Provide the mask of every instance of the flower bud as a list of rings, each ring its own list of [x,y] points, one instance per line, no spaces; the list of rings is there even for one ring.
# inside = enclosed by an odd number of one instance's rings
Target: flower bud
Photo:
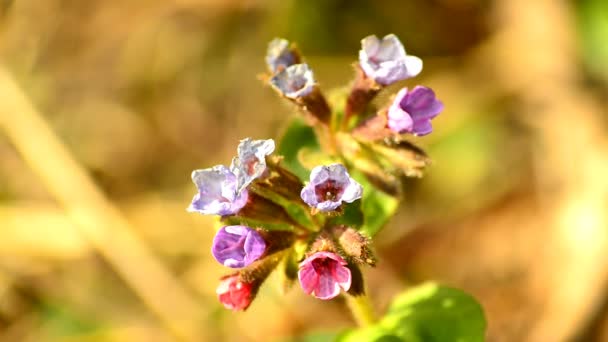
[[[222,278],[216,290],[219,301],[223,304],[225,308],[235,311],[244,311],[251,303],[255,294],[252,290],[252,284],[241,281],[239,275],[235,274]]]
[[[410,93],[406,87],[399,91],[388,111],[388,127],[393,131],[397,133],[409,133],[420,136],[428,134],[432,132],[431,120],[439,114],[443,109],[443,103],[436,99],[435,94],[431,89],[423,86],[416,86]]]
[[[337,239],[338,243],[345,255],[355,262],[361,264],[366,264],[374,267],[376,263],[376,259],[371,250],[371,240],[354,229],[349,227],[340,226],[338,227],[334,227],[333,232]]]
[[[252,263],[261,257],[264,253],[266,249],[266,243],[260,234],[254,230],[246,226],[238,225],[232,226],[224,226],[218,231],[214,238],[212,246],[212,254],[217,261],[227,267],[236,268],[242,268]]]

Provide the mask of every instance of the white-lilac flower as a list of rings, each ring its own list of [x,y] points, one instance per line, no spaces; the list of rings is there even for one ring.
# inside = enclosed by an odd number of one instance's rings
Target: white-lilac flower
[[[442,111],[444,106],[442,102],[436,99],[435,93],[429,88],[422,86],[416,86],[410,93],[406,87],[400,90],[396,96],[388,111],[388,127],[393,131],[397,133],[410,133],[419,136],[425,135],[432,132],[431,120],[435,117]]]
[[[237,157],[233,158],[230,169],[237,177],[237,192],[241,192],[254,180],[262,175],[266,169],[266,156],[270,155],[275,150],[275,145],[274,140],[270,139],[264,140],[252,140],[249,138],[241,140],[237,148]]]
[[[341,164],[332,164],[324,166],[317,166],[311,171],[310,178],[310,182],[301,190],[301,199],[310,206],[320,211],[325,212],[336,210],[344,201],[350,203],[362,197],[362,186],[352,178],[350,176],[345,167]]]
[[[381,39],[374,35],[368,36],[362,40],[362,48],[359,53],[359,59],[360,65],[367,77],[371,78],[381,85],[388,85],[398,81],[413,77],[417,75],[421,72],[423,65],[422,60],[415,56],[407,55],[403,45],[395,34],[390,34]]]
[[[226,267],[237,268],[241,268],[246,266],[259,259],[264,254],[266,247],[266,243],[259,233],[249,227],[240,225],[222,227],[215,236],[212,245],[212,254],[217,261]]]
[[[292,49],[288,40],[280,38],[275,38],[269,43],[265,60],[268,67],[271,72],[275,73],[283,69],[295,64],[299,63],[299,57],[293,49]]]
[[[286,68],[275,75],[270,80],[270,84],[282,94],[287,97],[293,99],[304,97],[312,93],[316,84],[314,78],[313,73],[307,64],[295,64]]]
[[[218,165],[211,168],[192,171],[192,179],[198,190],[187,210],[191,212],[197,212],[208,215],[218,215],[223,216],[235,214],[247,203],[248,197],[247,189],[237,192],[237,177],[230,169],[223,165]]]

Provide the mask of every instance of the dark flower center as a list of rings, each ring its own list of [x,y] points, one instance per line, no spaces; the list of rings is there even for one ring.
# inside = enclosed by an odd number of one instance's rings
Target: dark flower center
[[[331,268],[333,263],[337,262],[331,258],[327,258],[323,257],[325,258],[320,258],[314,259],[311,263],[313,268],[317,273],[321,273]]]
[[[317,201],[321,202],[330,201],[334,201],[338,198],[343,194],[344,190],[343,186],[334,180],[328,180],[321,184],[320,184],[315,187],[315,194],[317,198]]]

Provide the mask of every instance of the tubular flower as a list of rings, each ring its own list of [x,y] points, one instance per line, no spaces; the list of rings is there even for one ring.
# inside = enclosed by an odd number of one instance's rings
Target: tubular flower
[[[241,192],[254,180],[262,175],[266,169],[266,156],[271,154],[275,148],[274,140],[270,139],[264,140],[252,140],[248,138],[241,140],[241,141],[237,149],[238,154],[239,155],[232,160],[231,170],[237,177],[237,184],[238,182],[237,192]]]
[[[301,199],[310,206],[320,211],[325,212],[332,211],[338,208],[344,202],[350,203],[362,197],[362,186],[351,177],[344,166],[340,164],[332,164],[325,166],[317,166],[311,172],[310,177],[310,181],[301,191]]]
[[[251,304],[253,297],[252,284],[246,283],[240,280],[238,275],[234,275],[223,278],[219,285],[216,290],[219,301],[223,304],[225,308],[235,311],[241,311],[246,309]]]
[[[235,214],[247,203],[248,198],[248,194],[247,190],[237,191],[237,176],[229,169],[226,166],[218,165],[211,168],[192,171],[192,179],[199,191],[194,197],[190,206],[186,209],[191,212],[197,212],[208,215],[218,215],[223,216]]]
[[[352,278],[350,269],[346,267],[347,263],[343,258],[336,254],[331,252],[316,252],[301,262],[299,266],[298,277],[302,289],[307,293],[317,298],[324,300],[328,300],[334,298],[340,293],[340,289],[348,291],[351,285]]]
[[[307,64],[296,64],[288,67],[278,73],[271,78],[270,83],[276,90],[284,96],[291,99],[296,99],[304,97],[312,93],[316,85],[312,71]]]
[[[422,60],[415,56],[407,55],[403,46],[399,39],[394,34],[390,34],[379,40],[375,35],[368,36],[362,40],[362,48],[359,53],[359,59],[360,65],[367,77],[371,78],[379,84],[384,85],[388,85],[398,81],[413,77],[417,75],[421,72],[423,65]]]
[[[278,72],[292,65],[300,63],[300,57],[296,50],[291,47],[289,41],[281,38],[275,38],[269,43],[265,60],[268,67],[271,72],[274,73]]]
[[[241,268],[247,266],[260,258],[264,253],[266,248],[266,244],[263,238],[254,230],[246,226],[234,225],[236,226],[226,226],[220,229],[215,236],[212,245],[212,254],[217,261],[227,267],[236,268]]]
[[[431,120],[435,117],[442,111],[444,106],[442,102],[436,99],[435,93],[429,88],[422,86],[416,86],[410,93],[406,87],[399,91],[388,111],[388,127],[393,131],[397,133],[409,133],[420,136],[428,134],[432,132]]]

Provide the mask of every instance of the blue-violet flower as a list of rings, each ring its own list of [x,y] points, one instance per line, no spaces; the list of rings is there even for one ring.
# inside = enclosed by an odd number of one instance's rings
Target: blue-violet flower
[[[302,289],[307,293],[317,298],[324,300],[329,300],[339,295],[341,289],[347,292],[351,285],[352,278],[350,269],[346,267],[347,263],[344,259],[335,253],[322,251],[313,254],[301,262],[299,266],[298,277]]]
[[[187,209],[190,212],[197,212],[208,215],[218,215],[223,216],[235,214],[247,203],[248,197],[247,189],[237,192],[237,176],[229,169],[223,165],[218,165],[211,168],[192,171],[192,179],[199,191],[194,197],[191,204]]]
[[[362,186],[351,177],[344,166],[340,164],[333,164],[325,166],[317,166],[311,171],[310,178],[310,182],[301,190],[301,199],[310,206],[320,211],[325,212],[332,211],[338,208],[342,202],[346,202],[350,203],[362,197]]]
[[[266,56],[265,58],[267,66],[272,73],[275,73],[294,64],[299,63],[299,57],[294,51],[291,47],[289,41],[281,38],[275,38],[269,43]]]
[[[312,71],[307,64],[296,64],[288,67],[278,73],[271,78],[270,84],[283,95],[291,99],[295,99],[307,96],[313,91],[316,85]]]
[[[423,66],[422,60],[415,56],[407,55],[403,46],[398,37],[393,34],[389,34],[380,40],[374,35],[368,36],[362,40],[362,48],[359,53],[359,59],[360,65],[367,77],[371,78],[381,85],[386,85],[418,75],[421,71]]]
[[[416,86],[410,93],[406,87],[400,90],[396,96],[388,111],[388,127],[393,131],[399,133],[411,133],[419,136],[428,134],[432,132],[431,120],[441,112],[444,106],[442,102],[436,99],[435,93],[429,88],[422,86]]]
[[[238,182],[237,192],[241,192],[254,180],[262,175],[266,169],[266,156],[271,154],[275,148],[274,140],[270,139],[264,140],[252,140],[249,138],[242,139],[237,149],[238,156],[232,160],[231,169],[233,173],[237,176],[237,184]]]
[[[217,261],[227,267],[236,268],[241,268],[246,266],[257,260],[264,254],[266,247],[266,243],[259,233],[247,226],[235,225],[233,226],[224,226],[215,235],[212,245],[212,254]]]

